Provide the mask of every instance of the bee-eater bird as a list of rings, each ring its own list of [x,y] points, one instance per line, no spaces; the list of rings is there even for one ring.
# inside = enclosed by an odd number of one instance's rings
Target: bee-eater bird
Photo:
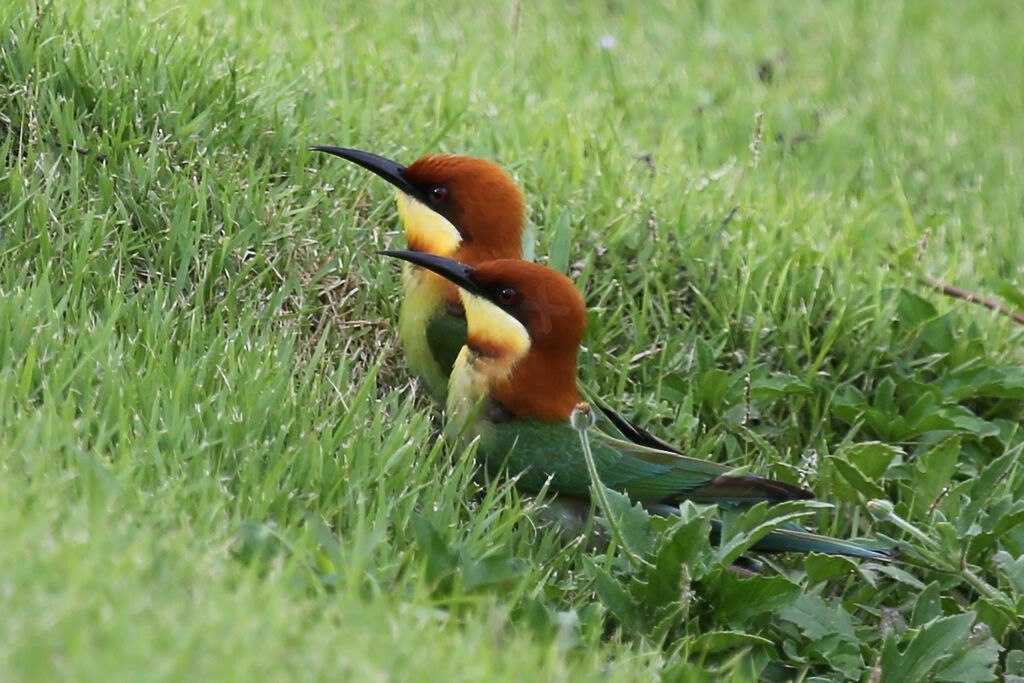
[[[523,243],[530,236],[525,231],[525,205],[518,187],[501,168],[486,160],[454,155],[427,155],[407,166],[375,154],[343,147],[313,146],[311,150],[329,153],[357,164],[394,185],[397,206],[409,249],[452,258],[471,265],[497,259],[519,259],[523,257]],[[465,340],[465,321],[456,286],[438,275],[408,263],[403,274],[404,294],[399,313],[399,336],[413,373],[419,377],[433,398],[444,404],[451,368]]]
[[[577,383],[577,356],[587,317],[583,298],[569,278],[540,264],[517,260],[487,261],[474,267],[435,255],[412,251],[382,251],[435,272],[459,286],[467,323],[466,343],[460,351],[448,383],[446,435],[466,443],[478,440],[477,453],[490,473],[505,468],[525,491],[539,492],[546,485],[551,493],[579,498],[589,498],[591,481],[576,428],[569,423],[573,410],[581,401]],[[784,482],[738,472],[724,465],[689,457],[602,405],[603,421],[589,429],[588,437],[601,482],[656,510],[688,500],[724,506],[814,498],[811,492]],[[755,543],[753,550],[819,552],[883,560],[892,559],[892,550],[878,550],[796,529],[780,528]],[[713,536],[721,532],[720,524],[713,529]]]

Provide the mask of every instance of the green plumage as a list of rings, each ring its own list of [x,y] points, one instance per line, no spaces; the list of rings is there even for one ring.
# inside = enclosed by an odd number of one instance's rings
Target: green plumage
[[[450,374],[459,353],[466,340],[467,324],[464,315],[461,310],[457,313],[451,311],[448,306],[442,305],[429,319],[426,326],[426,341],[432,357],[440,367],[445,377],[445,392],[447,388],[447,379]],[[443,394],[441,399],[443,403]]]
[[[603,484],[628,495],[631,499],[646,504],[654,514],[670,514],[683,499],[723,506],[808,498],[810,494],[797,487],[747,474],[739,474],[723,465],[684,456],[660,440],[603,406],[603,414],[588,432],[592,453]],[[544,487],[564,500],[589,498],[591,484],[577,430],[568,423],[549,423],[531,419],[512,419],[489,423],[481,431],[478,455],[491,475],[503,471],[518,475],[517,484],[524,491],[537,492]],[[894,549],[867,542],[837,539],[813,533],[793,524],[768,533],[751,547],[762,552],[814,552],[843,555],[882,561],[892,560],[897,554]],[[721,531],[721,521],[713,520],[711,533],[713,542],[717,544]]]
[[[751,475],[737,474],[730,468],[719,464],[649,447],[629,440],[606,418],[589,430],[589,438],[596,465],[606,486],[625,493],[636,501],[676,503],[685,499],[713,503],[753,503],[765,500],[784,500],[810,497],[800,489]],[[568,422],[551,423],[530,419],[515,419],[490,425],[491,435],[482,441],[478,451],[490,472],[503,467],[510,473],[520,473],[519,483],[525,490],[537,491],[551,478],[550,491],[583,498],[589,495],[590,481],[577,431]]]

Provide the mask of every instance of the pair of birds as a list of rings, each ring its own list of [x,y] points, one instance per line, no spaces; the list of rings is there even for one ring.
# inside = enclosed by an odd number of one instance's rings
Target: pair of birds
[[[379,252],[408,262],[403,271],[404,295],[399,314],[399,333],[410,367],[434,398],[446,406],[445,434],[466,444],[478,439],[477,453],[490,473],[503,469],[518,476],[518,487],[533,493],[542,489],[579,500],[589,498],[591,482],[578,432],[569,419],[582,400],[577,380],[577,356],[586,321],[586,306],[570,278],[540,264],[522,260],[526,206],[517,185],[497,166],[484,160],[452,155],[428,155],[407,166],[375,154],[343,147],[315,146],[311,150],[326,152],[362,166],[392,184],[409,250]],[[598,402],[595,422],[587,434],[601,482],[656,510],[665,510],[686,500],[727,506],[814,498],[812,493],[794,485],[750,474],[738,474],[724,465],[690,457]],[[766,552],[817,552],[880,560],[893,559],[895,551],[866,543],[830,538],[792,526],[774,530],[751,547]],[[717,520],[711,535],[721,533]]]

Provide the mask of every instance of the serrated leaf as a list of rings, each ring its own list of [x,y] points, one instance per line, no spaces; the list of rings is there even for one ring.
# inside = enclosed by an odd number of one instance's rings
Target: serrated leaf
[[[654,539],[651,529],[650,514],[638,504],[632,504],[628,496],[608,488],[603,487],[609,504],[609,514],[613,515],[622,535],[622,541],[630,552],[641,557],[647,555],[653,547]],[[599,520],[610,534],[613,530],[603,517]]]
[[[717,556],[720,563],[724,565],[730,564],[752,545],[772,531],[805,516],[813,510],[831,506],[820,501],[791,501],[775,504],[760,503],[744,511],[726,511],[722,517],[722,531]]]
[[[875,390],[872,403],[872,408],[880,413],[883,419],[892,420],[897,417],[898,413],[895,398],[895,381],[889,376],[885,376],[878,384]]]
[[[983,507],[989,504],[996,487],[996,483],[1018,462],[1020,452],[1010,451],[990,463],[974,478],[970,497],[966,504],[961,507],[957,522],[957,528],[963,530],[969,523],[979,519]]]
[[[830,463],[848,487],[862,496],[869,499],[886,497],[885,491],[878,485],[871,481],[854,465],[841,457],[833,455],[828,457]],[[837,487],[832,490],[833,495],[840,499],[852,502],[859,502],[857,496],[847,495],[843,487]]]
[[[910,586],[916,590],[922,590],[926,587],[921,581],[906,571],[892,564],[884,564],[878,563],[873,566],[874,571],[884,574],[895,580]]]
[[[1016,503],[1017,510],[1005,511],[997,510],[995,504],[984,519],[984,531],[975,535],[971,540],[969,551],[973,554],[984,550],[997,544],[1004,539],[1010,532],[1024,524],[1024,504]],[[967,536],[969,534],[964,530],[963,535]]]
[[[756,576],[743,578],[730,571],[724,569],[710,575],[700,583],[699,593],[713,608],[716,623],[727,623],[733,628],[741,628],[749,618],[762,614],[769,613],[788,606],[802,593],[802,588],[787,578],[780,576]]]
[[[961,614],[936,619],[916,630],[908,630],[904,636],[904,640],[909,639],[909,643],[901,653],[896,647],[893,640],[887,638],[881,661],[882,674],[880,679],[882,683],[892,682],[899,683],[924,680],[942,664],[947,666],[956,642],[967,640],[971,635],[971,629],[975,616],[972,611]]]
[[[1009,676],[1017,676],[1024,679],[1024,650],[1014,650],[1007,653],[1005,667],[1005,673]]]
[[[950,484],[952,476],[955,471],[961,448],[961,437],[957,436],[946,440],[931,449],[919,458],[915,476],[915,485],[916,495],[914,499],[914,508],[919,516],[925,516],[928,510],[944,487]]]
[[[697,399],[713,410],[721,410],[724,405],[724,400],[727,394],[732,378],[730,373],[724,370],[713,368],[700,375],[695,386],[695,395]]]
[[[816,652],[831,666],[851,678],[857,677],[865,666],[859,650],[860,646],[851,615],[843,608],[838,600],[829,604],[817,596],[804,594],[797,599],[792,606],[778,611],[779,618],[796,624],[806,638],[810,641],[809,646]]]
[[[834,455],[842,458],[854,465],[865,476],[873,480],[881,478],[890,465],[894,460],[903,456],[904,452],[902,448],[878,441],[868,441],[849,445],[838,450]]]
[[[1005,366],[997,367],[987,366],[953,373],[943,379],[942,386],[943,394],[952,400],[957,401],[979,396],[1019,399],[1024,399],[1024,368],[1017,366]]]
[[[993,424],[977,416],[967,408],[963,406],[950,406],[943,411],[946,418],[951,421],[955,428],[968,432],[974,435],[979,439],[989,437],[998,437],[999,433],[999,429]]]
[[[686,519],[678,518],[669,532],[661,535],[653,557],[653,565],[648,572],[649,599],[657,603],[665,603],[671,601],[679,601],[683,592],[689,590],[689,580],[701,578],[712,554],[708,531],[708,519],[713,512],[712,508],[704,508],[702,514],[690,516]],[[684,577],[684,567],[698,569],[692,573],[688,568]],[[694,510],[698,510],[692,503],[686,502]]]
[[[634,631],[643,631],[645,625],[642,611],[639,605],[625,587],[591,559],[587,557],[585,562],[594,579],[595,592],[602,603],[624,626]]]
[[[938,667],[935,673],[936,680],[953,681],[972,683],[992,680],[995,667],[998,663],[1000,652],[1004,649],[991,636],[989,628],[986,624],[979,622],[973,626],[969,637],[957,643],[945,662]]]
[[[857,421],[868,409],[869,405],[863,394],[856,388],[848,385],[840,388],[832,400],[831,409],[832,414],[840,419],[850,423]]]

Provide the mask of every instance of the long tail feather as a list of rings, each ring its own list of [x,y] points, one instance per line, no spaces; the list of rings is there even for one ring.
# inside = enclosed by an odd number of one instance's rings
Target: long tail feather
[[[847,556],[880,561],[893,561],[899,557],[899,548],[880,546],[869,541],[844,540],[813,533],[796,525],[788,525],[771,532],[752,545],[751,550],[769,553],[787,552],[816,553]],[[712,543],[717,545],[720,541],[722,522],[717,520],[712,520]]]
[[[793,500],[807,500],[815,498],[813,493],[794,485],[753,475],[740,476],[720,475],[705,486],[695,490],[687,491],[674,498],[673,502],[684,500],[716,504],[769,501],[774,502],[781,502]]]

